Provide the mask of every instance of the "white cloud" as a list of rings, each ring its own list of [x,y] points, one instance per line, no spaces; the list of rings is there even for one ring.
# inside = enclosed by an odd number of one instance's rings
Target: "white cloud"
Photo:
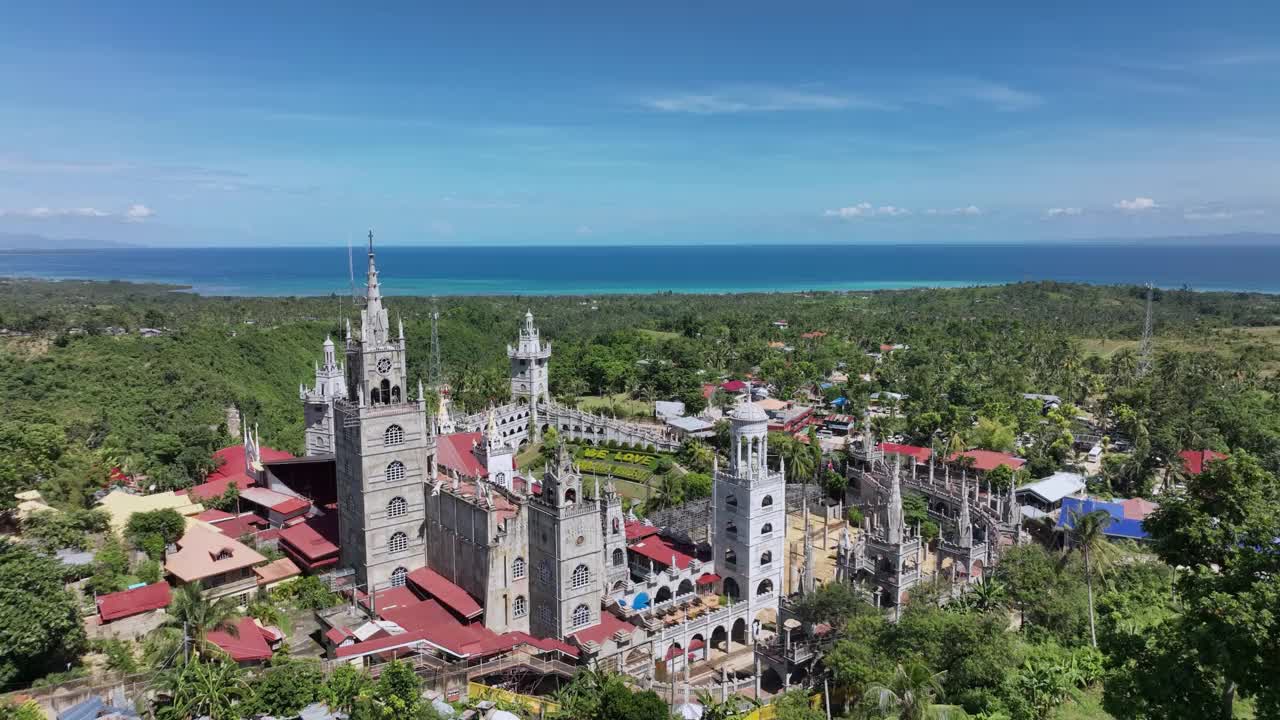
[[[576,232],[579,236],[589,236],[593,234],[593,228],[590,226],[584,224],[577,227]]]
[[[1079,216],[1083,214],[1083,209],[1076,207],[1055,207],[1047,209],[1045,213],[1047,217]]]
[[[55,208],[43,206],[21,209],[0,210],[0,217],[8,217],[32,219],[80,218],[111,218],[118,217],[130,222],[141,222],[155,215],[154,211],[146,205],[138,204],[133,204],[123,212],[119,213],[91,207]]]
[[[1160,207],[1153,198],[1145,197],[1136,197],[1132,200],[1124,199],[1116,202],[1113,206],[1117,209],[1128,211],[1142,211],[1155,209]]]
[[[825,211],[823,216],[845,218],[888,217],[898,217],[911,214],[908,209],[891,205],[875,206],[867,202],[862,202],[855,205]]]
[[[0,210],[0,216],[40,219],[71,217],[109,217],[111,213],[91,207],[65,208],[36,207],[27,209]]]
[[[1254,217],[1266,214],[1265,210],[1257,209],[1246,209],[1232,210],[1216,208],[1195,208],[1186,211],[1183,215],[1184,219],[1195,221],[1214,220],[1224,220],[1247,217]]]
[[[940,209],[932,208],[926,211],[926,215],[937,216],[978,216],[982,214],[982,210],[978,207],[973,205],[963,207],[959,207],[948,209]]]
[[[729,89],[700,93],[679,93],[671,95],[643,99],[642,104],[650,109],[665,112],[704,115],[771,112],[806,111],[826,111],[848,109],[887,110],[897,109],[894,105],[852,94],[816,92],[783,88],[764,87]]]
[[[155,211],[143,204],[132,204],[125,213],[125,216],[128,221],[135,222],[142,222],[155,215]]]

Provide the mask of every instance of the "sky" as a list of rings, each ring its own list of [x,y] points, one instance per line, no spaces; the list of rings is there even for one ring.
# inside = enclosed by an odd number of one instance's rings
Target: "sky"
[[[314,3],[62,3],[12,3],[0,25],[0,231],[164,245],[342,245],[374,229],[381,243],[409,245],[521,244],[1002,242],[1280,231],[1280,2],[802,2]]]

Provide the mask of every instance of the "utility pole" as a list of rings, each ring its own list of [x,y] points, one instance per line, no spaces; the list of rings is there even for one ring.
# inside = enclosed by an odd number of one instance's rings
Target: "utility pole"
[[[1146,296],[1145,315],[1143,331],[1139,352],[1138,369],[1138,376],[1143,377],[1148,374],[1151,368],[1152,357],[1151,359],[1153,340],[1152,336],[1153,324],[1153,285],[1149,282],[1146,287]]]

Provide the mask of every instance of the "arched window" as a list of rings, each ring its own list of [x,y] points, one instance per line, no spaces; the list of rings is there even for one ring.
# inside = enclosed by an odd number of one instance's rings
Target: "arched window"
[[[567,504],[571,504],[576,503],[576,490],[570,488],[565,491],[564,496],[564,502]]]
[[[392,519],[401,517],[407,514],[408,507],[407,502],[403,497],[395,497],[387,504],[387,516]]]
[[[397,424],[392,424],[385,429],[384,434],[384,445],[391,446],[398,445],[404,442],[404,432],[402,427]]]
[[[399,403],[401,399],[401,393],[400,388],[397,384],[396,386],[392,386],[390,394],[391,403]]]
[[[761,505],[763,507],[768,507],[773,504],[773,500],[771,495],[766,495],[763,499]]]
[[[771,523],[765,523],[762,527],[761,531],[761,535],[767,535],[772,533],[773,529]]]
[[[727,506],[735,507],[739,504],[737,500],[736,495],[732,494],[727,495],[725,501]]]
[[[513,617],[518,618],[524,617],[527,613],[527,599],[522,595],[518,595],[514,600],[512,606]]]
[[[402,567],[398,567],[392,572],[390,582],[393,587],[402,587],[405,585],[408,572],[406,568]]]
[[[505,473],[500,472],[495,474],[495,484],[506,487],[506,477]]]
[[[767,565],[771,562],[772,558],[771,551],[766,550],[762,554],[760,558],[760,565],[763,566]]]
[[[588,624],[590,620],[590,611],[586,603],[576,607],[573,612],[571,618],[571,625],[574,629]]]
[[[403,481],[405,476],[405,465],[396,459],[387,465],[385,473],[385,480],[392,482],[396,482]]]
[[[761,596],[771,594],[773,590],[772,580],[766,579],[760,582],[757,588],[757,596]]]
[[[381,404],[382,398],[380,391],[377,387],[373,387],[370,392],[370,400],[371,404],[376,405]]]
[[[619,519],[615,517],[612,521],[612,534],[618,534],[621,529],[621,523]]]
[[[625,560],[625,554],[623,550],[617,547],[612,554],[612,562],[614,566],[620,566],[624,564]]]
[[[590,581],[590,572],[588,568],[585,564],[580,564],[574,570],[571,576],[571,584],[573,589],[579,589],[587,587]]]
[[[736,552],[731,548],[725,549],[724,557],[725,563],[732,566],[736,566]]]
[[[737,527],[735,523],[731,521],[726,525],[725,530],[726,534],[731,535],[737,535]]]
[[[380,382],[380,393],[383,404],[390,402],[390,381],[385,379]]]
[[[511,568],[512,579],[521,579],[525,577],[526,573],[526,562],[523,557],[518,557],[513,560]]]
[[[398,553],[407,550],[408,546],[408,540],[407,535],[403,532],[395,532],[388,541],[388,551],[391,553]]]

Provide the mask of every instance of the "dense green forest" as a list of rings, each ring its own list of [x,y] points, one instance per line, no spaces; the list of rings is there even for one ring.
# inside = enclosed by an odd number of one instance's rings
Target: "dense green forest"
[[[444,373],[462,410],[474,411],[506,397],[506,348],[527,308],[553,346],[552,391],[568,402],[586,394],[684,400],[695,410],[702,406],[701,384],[753,372],[785,396],[807,388],[840,366],[851,381],[825,392],[850,397],[855,413],[877,389],[905,393],[907,398],[880,430],[922,442],[974,433],[975,422],[989,431],[1044,432],[1038,420],[1019,409],[1019,392],[1054,393],[1096,412],[1137,445],[1134,455],[1111,469],[1125,492],[1153,483],[1164,460],[1183,448],[1249,449],[1271,469],[1280,467],[1280,416],[1276,396],[1280,349],[1280,298],[1266,295],[1157,290],[1153,301],[1156,333],[1154,371],[1139,379],[1137,347],[1144,319],[1145,289],[1039,283],[959,289],[789,294],[441,298],[393,297],[388,306],[405,320],[412,376],[428,377],[431,314],[438,309]],[[206,298],[163,286],[109,283],[0,281],[0,326],[7,333],[0,350],[1,438],[11,450],[0,461],[5,490],[38,486],[52,502],[81,506],[111,466],[150,475],[160,487],[189,485],[207,472],[209,451],[226,442],[225,409],[235,405],[271,446],[299,451],[302,427],[297,385],[310,380],[325,335],[341,340],[345,323],[359,312],[349,298]],[[883,342],[907,345],[909,350],[871,358]],[[141,337],[138,328],[159,328],[158,337]],[[1035,467],[1047,468],[1061,457],[1047,457]]]

